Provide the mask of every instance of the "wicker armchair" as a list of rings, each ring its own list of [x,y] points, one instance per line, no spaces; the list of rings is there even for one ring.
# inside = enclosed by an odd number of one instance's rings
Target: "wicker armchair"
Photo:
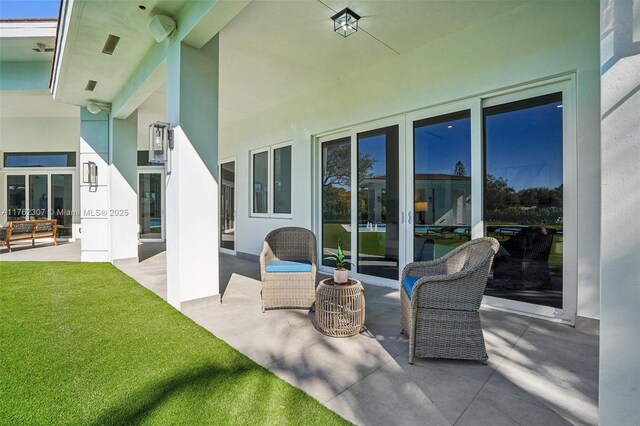
[[[410,342],[409,353],[409,361],[412,365],[415,357],[463,359],[476,360],[486,364],[487,356],[480,320],[479,309],[494,256],[499,247],[498,241],[493,238],[486,237],[473,240],[463,244],[440,258],[432,261],[410,263],[403,269],[401,281],[401,326],[403,331],[408,333]],[[418,277],[410,294],[405,285],[405,277]]]
[[[314,234],[305,228],[295,227],[283,227],[270,232],[265,238],[263,249],[260,255],[260,262],[262,286],[261,296],[263,312],[268,309],[308,309],[313,305],[315,298],[315,283],[317,267],[316,260],[317,256],[316,239]],[[311,265],[311,272],[267,272],[267,265],[273,261],[288,261],[308,261]]]

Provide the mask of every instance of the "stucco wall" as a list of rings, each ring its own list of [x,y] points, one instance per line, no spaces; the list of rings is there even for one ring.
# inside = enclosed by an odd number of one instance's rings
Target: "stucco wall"
[[[29,117],[0,118],[0,150],[6,152],[33,152],[56,151],[78,151],[80,130],[79,117]]]
[[[361,74],[340,81],[328,87],[312,88],[301,97],[250,117],[236,125],[220,129],[219,158],[238,157],[237,199],[237,251],[258,255],[264,235],[272,229],[293,224],[308,227],[312,227],[312,166],[312,135],[475,95],[567,72],[577,72],[577,121],[579,213],[578,226],[578,315],[599,318],[599,288],[598,284],[600,183],[599,178],[599,14],[597,2],[533,2],[385,62],[381,63]],[[249,150],[293,139],[293,220],[249,217]],[[224,59],[224,31],[221,35],[221,54]],[[221,76],[225,73],[223,60],[221,64]],[[344,93],[352,94],[345,99]]]
[[[600,353],[600,425],[625,425],[638,424],[640,417],[640,333],[637,326],[640,322],[640,257],[637,252],[640,247],[640,174],[638,170],[640,163],[640,2],[623,0],[602,0],[602,7],[602,101],[602,214],[601,303],[602,307]]]

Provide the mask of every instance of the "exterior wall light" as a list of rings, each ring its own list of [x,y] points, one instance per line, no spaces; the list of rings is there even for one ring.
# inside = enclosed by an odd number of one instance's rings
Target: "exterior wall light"
[[[346,37],[354,33],[358,30],[358,21],[361,17],[357,14],[348,8],[346,8],[332,16],[332,20],[334,21],[334,31],[344,37]]]
[[[167,149],[173,149],[173,136],[169,123],[156,122],[149,125],[149,163],[154,164],[165,164],[167,157]]]
[[[90,189],[94,187],[97,187],[98,183],[98,168],[96,163],[92,161],[88,161],[83,163],[83,175],[82,179],[84,184],[89,184]]]

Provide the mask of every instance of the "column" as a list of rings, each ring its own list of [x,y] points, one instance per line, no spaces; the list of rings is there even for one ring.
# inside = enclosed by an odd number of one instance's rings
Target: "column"
[[[174,149],[168,152],[166,195],[167,300],[173,306],[180,310],[184,302],[206,298],[217,300],[219,293],[218,260],[218,223],[219,219],[217,171],[218,117],[218,35],[200,49],[178,42],[171,46],[167,59],[167,119],[173,129]]]
[[[109,234],[110,230],[108,217],[109,203],[109,113],[105,112],[91,114],[84,106],[81,110],[80,141],[80,218],[81,261],[110,261],[110,242]],[[97,165],[97,181],[94,185],[86,182],[87,178],[85,166],[91,162]]]
[[[110,243],[110,260],[138,259],[137,189],[137,109],[126,119],[111,119],[109,179],[110,185],[109,189],[110,197],[109,201]]]
[[[640,320],[640,264],[638,256],[640,245],[640,89],[640,2],[628,0],[601,0],[601,188],[601,227],[600,281],[601,289],[599,420],[602,425],[621,425],[636,424],[640,418]]]

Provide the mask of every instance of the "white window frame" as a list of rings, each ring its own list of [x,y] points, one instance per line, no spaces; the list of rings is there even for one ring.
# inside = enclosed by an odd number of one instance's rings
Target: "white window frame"
[[[540,305],[536,305],[513,300],[487,296],[483,297],[483,306],[491,307],[537,317],[551,318],[556,321],[574,325],[577,312],[577,276],[578,264],[577,247],[578,243],[577,190],[577,103],[575,74],[566,76],[530,85],[525,85],[505,91],[482,97],[482,109],[494,106],[559,92],[562,93],[563,111],[563,221],[563,309]],[[485,228],[483,216],[481,223],[483,233]],[[484,160],[482,160],[482,174],[484,177]],[[483,140],[481,150],[484,150],[485,142]]]
[[[564,219],[563,262],[563,309],[488,296],[483,297],[483,307],[507,311],[573,325],[577,314],[578,227],[577,208],[577,85],[575,71],[507,88],[493,90],[403,113],[386,118],[391,123],[399,117],[404,117],[404,123],[400,124],[400,158],[406,162],[400,165],[401,178],[410,175],[413,170],[412,154],[413,140],[413,121],[428,117],[464,110],[471,110],[471,167],[472,185],[472,238],[477,238],[485,235],[484,216],[484,148],[482,111],[486,107],[558,92],[563,95],[563,182],[564,190],[563,215]],[[380,126],[386,120],[374,120],[338,130],[319,133],[314,136],[312,181],[315,193],[312,198],[314,205],[312,210],[313,227],[317,236],[318,255],[322,257],[322,221],[321,208],[322,186],[321,182],[322,164],[322,143],[345,136],[350,135],[352,146],[352,174],[355,168],[356,154],[354,148],[358,132]],[[411,260],[412,248],[411,231],[406,227],[400,250],[400,270]],[[353,277],[375,284],[398,286],[398,282],[352,273]],[[405,198],[401,205],[401,222],[407,212],[411,212],[411,200],[406,198],[408,177],[400,185]],[[357,222],[357,213],[354,208],[357,188],[352,175],[352,224]],[[319,272],[331,273],[332,268],[324,267],[319,259]],[[357,240],[352,231],[352,248]]]
[[[47,208],[47,219],[51,219],[51,215],[52,209],[51,205],[53,198],[51,197],[52,185],[52,175],[66,174],[71,175],[72,183],[72,210],[79,213],[79,198],[76,177],[76,167],[44,167],[40,168],[30,167],[5,167],[0,170],[5,176],[2,182],[4,199],[2,201],[5,210],[2,215],[3,222],[7,221],[8,196],[7,185],[9,176],[25,176],[25,211],[29,211],[31,208],[29,200],[29,176],[34,175],[47,175],[47,189],[48,193]],[[76,224],[72,219],[71,237],[61,237],[60,240],[67,240],[74,241],[76,237]],[[25,218],[20,220],[29,220],[26,214]]]
[[[271,191],[269,198],[269,209],[272,218],[292,219],[293,217],[292,213],[293,209],[293,145],[291,141],[281,143],[270,146],[270,170],[269,175]],[[291,195],[290,193],[291,200],[290,205],[291,211],[288,213],[275,213],[274,209],[275,189],[275,169],[274,165],[275,157],[274,151],[286,147],[291,147],[291,174],[290,178],[291,186]]]
[[[292,190],[291,196],[293,200],[293,140],[284,142],[257,149],[251,150],[249,154],[250,194],[249,206],[250,204],[249,216],[253,218],[266,218],[293,219],[293,202],[291,203],[291,213],[274,213],[274,198],[275,194],[274,187],[274,150],[286,147],[291,147],[291,178]],[[268,152],[267,158],[268,164],[267,170],[268,174],[267,185],[267,213],[254,213],[254,156],[264,152]]]
[[[249,210],[250,217],[259,218],[266,218],[270,217],[270,195],[269,193],[271,189],[271,160],[270,147],[266,147],[250,151],[250,189],[249,193],[250,201],[250,212]],[[256,213],[254,207],[255,194],[254,171],[254,158],[256,154],[264,153],[267,152],[267,171],[268,175],[267,184],[267,213]]]

